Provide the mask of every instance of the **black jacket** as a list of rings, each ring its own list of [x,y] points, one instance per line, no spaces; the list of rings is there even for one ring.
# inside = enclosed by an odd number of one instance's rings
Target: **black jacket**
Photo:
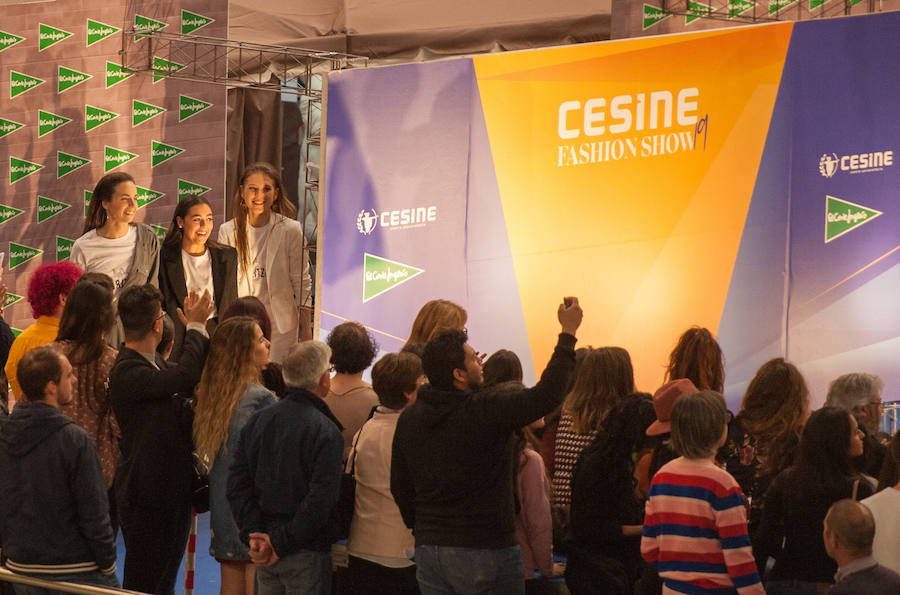
[[[90,436],[54,406],[40,402],[20,402],[0,430],[0,528],[4,563],[12,570],[23,572],[74,572],[99,570],[109,574],[115,570],[116,550],[109,518],[106,486],[96,448]]]
[[[243,428],[227,482],[227,495],[235,521],[245,543],[252,532],[268,533],[277,556],[283,557],[301,550],[329,551],[337,536],[336,516],[332,513],[339,494],[343,450],[342,427],[322,399],[303,389],[288,387],[281,401],[254,414]]]
[[[575,336],[560,333],[554,353],[538,384],[521,392],[501,393],[441,390],[425,385],[419,391],[417,401],[401,413],[394,438],[391,471],[391,490],[407,526],[413,529],[417,544],[492,549],[511,547],[516,544],[512,457],[512,432],[551,412],[563,400],[575,362],[574,353]]]
[[[173,350],[169,359],[173,362],[179,361],[183,345],[185,328],[177,315],[177,308],[183,308],[187,290],[180,245],[163,245],[160,251],[160,264],[158,278],[160,291],[163,295],[163,308],[173,320],[175,329]],[[233,247],[211,243],[207,245],[210,256],[213,280],[213,298],[219,317],[237,297],[237,253]],[[207,330],[211,337],[217,325],[218,317],[207,321]]]
[[[158,370],[140,353],[125,347],[120,350],[109,378],[111,404],[121,430],[121,453],[115,479],[117,501],[122,507],[136,506],[156,508],[176,508],[188,504],[193,473],[192,421],[193,413],[188,400],[178,394],[190,395],[200,378],[210,341],[196,330],[186,332],[183,353],[179,364],[173,366],[157,357]]]

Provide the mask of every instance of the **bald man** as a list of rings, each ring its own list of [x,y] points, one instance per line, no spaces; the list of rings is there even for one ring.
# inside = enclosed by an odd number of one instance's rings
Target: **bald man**
[[[832,504],[824,521],[823,539],[828,555],[834,559],[838,566],[838,571],[835,576],[835,584],[827,591],[827,595],[895,595],[900,593],[900,575],[893,571],[880,565],[872,555],[872,546],[875,534],[875,523],[871,512],[863,505],[851,499],[844,499]]]

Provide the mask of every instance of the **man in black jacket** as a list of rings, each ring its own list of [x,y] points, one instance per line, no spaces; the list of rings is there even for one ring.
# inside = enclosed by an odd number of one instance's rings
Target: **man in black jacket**
[[[209,343],[205,323],[212,309],[212,300],[207,290],[201,297],[192,292],[185,300],[183,313],[179,310],[187,329],[182,356],[177,366],[168,364],[155,352],[163,331],[162,296],[157,288],[149,284],[127,288],[119,297],[118,309],[125,333],[125,345],[119,352],[109,379],[111,403],[122,433],[120,458],[115,479],[116,498],[126,550],[123,586],[127,589],[164,595],[172,593],[188,536],[191,513],[190,497],[193,472],[192,422],[193,414],[188,399],[200,378]]]
[[[446,592],[524,593],[524,570],[515,534],[515,508],[513,487],[512,432],[551,412],[564,398],[574,366],[575,332],[581,323],[582,312],[577,299],[569,297],[557,309],[562,329],[555,350],[537,386],[520,392],[490,394],[479,390],[482,381],[481,364],[463,331],[444,331],[426,345],[422,360],[429,383],[420,388],[416,402],[405,409],[399,418],[393,444],[390,488],[407,526],[414,530],[417,579],[423,593]]]
[[[16,368],[23,397],[0,431],[0,497],[4,503],[0,510],[0,528],[4,565],[12,571],[44,579],[118,587],[116,576],[116,552],[104,480],[96,447],[91,437],[57,408],[72,401],[77,379],[67,358],[48,345],[27,351]]]

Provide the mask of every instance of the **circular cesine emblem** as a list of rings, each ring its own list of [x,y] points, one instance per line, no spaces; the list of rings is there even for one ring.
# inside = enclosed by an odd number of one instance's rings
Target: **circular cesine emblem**
[[[819,170],[821,175],[827,178],[831,177],[836,173],[839,161],[836,153],[829,154],[823,154],[820,159],[819,164]]]
[[[356,224],[358,230],[361,234],[368,235],[373,232],[377,224],[377,212],[373,209],[370,210],[362,209],[358,215]]]

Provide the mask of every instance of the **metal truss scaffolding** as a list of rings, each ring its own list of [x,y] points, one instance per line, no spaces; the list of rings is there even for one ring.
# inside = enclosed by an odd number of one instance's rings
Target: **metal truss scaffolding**
[[[726,21],[738,25],[742,24],[784,21],[801,21],[842,16],[854,14],[878,12],[880,8],[879,0],[698,0],[661,0],[659,8],[661,14],[683,16],[689,19],[709,19]]]

